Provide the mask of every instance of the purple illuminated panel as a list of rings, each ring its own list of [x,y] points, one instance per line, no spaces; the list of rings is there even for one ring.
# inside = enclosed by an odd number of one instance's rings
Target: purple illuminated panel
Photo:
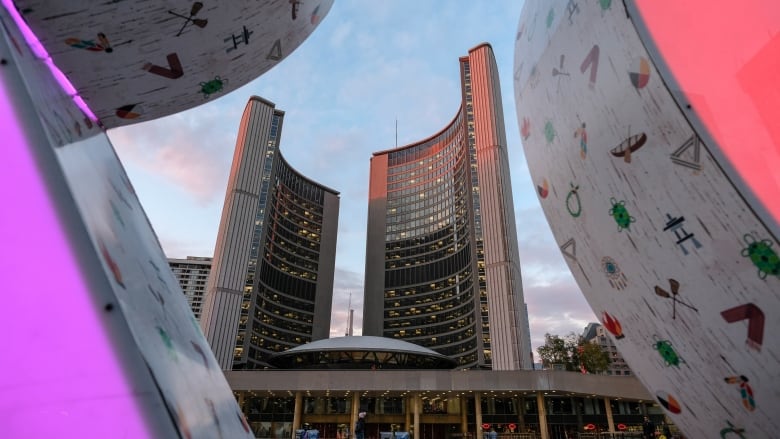
[[[3,208],[0,218],[1,266],[4,303],[0,310],[4,339],[0,380],[0,429],[4,438],[63,438],[116,437],[119,430],[126,437],[150,437],[140,410],[135,401],[134,390],[126,380],[80,271],[77,259],[73,253],[32,154],[33,141],[27,138],[20,119],[24,113],[14,106],[9,87],[19,87],[10,73],[11,65],[5,65],[0,72],[0,117],[3,127],[3,157],[0,175],[0,198]]]
[[[1,438],[172,437],[204,438],[223,437],[251,437],[250,430],[192,314],[139,201],[103,129],[95,123],[69,83],[28,32],[24,36],[8,14],[20,19],[9,1],[0,10],[0,52],[8,62],[0,67],[3,167],[0,171],[1,219],[3,248],[2,285],[7,297],[0,312],[5,333],[13,334],[10,347],[1,351],[4,376],[0,380],[0,434]]]

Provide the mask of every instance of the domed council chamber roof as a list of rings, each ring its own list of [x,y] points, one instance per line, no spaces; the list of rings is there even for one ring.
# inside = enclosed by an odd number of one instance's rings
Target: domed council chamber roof
[[[274,355],[268,360],[273,366],[282,369],[368,369],[372,368],[395,369],[453,369],[457,364],[453,359],[421,346],[399,340],[373,336],[347,336],[320,340],[305,344]]]

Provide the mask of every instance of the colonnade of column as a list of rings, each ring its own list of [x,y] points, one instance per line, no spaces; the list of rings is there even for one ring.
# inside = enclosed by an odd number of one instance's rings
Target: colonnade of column
[[[411,439],[418,439],[417,434],[420,430],[420,419],[422,403],[420,393],[415,393],[406,397],[405,424],[406,430],[412,433]],[[541,439],[549,439],[546,406],[543,392],[536,392],[538,423]],[[303,408],[303,396],[301,391],[296,391],[295,396],[295,403],[292,429],[294,438],[294,432],[301,428],[301,423]],[[476,439],[481,439],[482,413],[482,392],[474,392]],[[468,433],[468,424],[467,411],[468,403],[467,398],[460,398],[460,429],[463,434]],[[357,422],[360,407],[360,394],[356,391],[352,395],[350,431]],[[604,402],[609,432],[615,432],[613,416],[609,397],[604,397]],[[519,431],[525,431],[524,407],[513,398],[514,405],[518,410],[518,419]],[[244,395],[238,395],[242,399]]]

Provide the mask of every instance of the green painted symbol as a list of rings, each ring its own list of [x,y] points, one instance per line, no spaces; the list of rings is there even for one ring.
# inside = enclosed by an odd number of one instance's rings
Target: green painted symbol
[[[552,142],[557,134],[555,129],[551,121],[546,121],[544,128],[544,135],[546,140],[548,144]]]
[[[657,350],[663,359],[666,366],[675,366],[679,368],[679,364],[684,361],[677,353],[669,340],[662,340],[657,338],[657,336],[653,336],[655,342],[652,347]]]
[[[614,197],[609,199],[612,206],[609,211],[609,215],[613,216],[618,226],[618,232],[622,231],[624,229],[630,230],[630,224],[635,222],[635,218],[631,216],[625,207],[625,201],[621,200],[619,203]]]
[[[204,98],[207,99],[212,94],[222,91],[224,86],[228,81],[222,79],[216,75],[214,79],[207,82],[200,82],[201,89],[200,91],[204,94]]]
[[[749,257],[751,261],[758,269],[758,274],[761,279],[765,279],[768,273],[776,276],[780,276],[780,258],[772,248],[773,242],[766,239],[758,241],[751,234],[747,234],[742,238],[748,246],[741,251],[742,257]]]
[[[168,334],[162,327],[156,326],[156,328],[164,344],[168,350],[171,355],[176,359],[177,358],[176,351],[174,348],[171,338]]]
[[[603,11],[610,9],[612,0],[599,0],[599,2],[600,6]]]
[[[571,190],[569,192],[566,198],[566,207],[568,211],[572,217],[579,217],[582,211],[581,201],[578,194],[578,190],[579,186],[576,186],[572,183],[570,183]]]
[[[745,429],[736,427],[729,421],[727,421],[728,427],[721,429],[719,433],[721,438],[725,439],[727,434],[732,433],[736,435],[740,438],[745,439],[745,437],[743,434],[745,431]]]
[[[552,8],[551,7],[548,13],[546,21],[546,25],[548,29],[550,28],[554,20],[555,16],[554,9]]]

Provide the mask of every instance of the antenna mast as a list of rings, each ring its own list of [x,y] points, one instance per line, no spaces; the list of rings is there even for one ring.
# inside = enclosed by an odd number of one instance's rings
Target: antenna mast
[[[350,291],[348,306],[348,314],[347,329],[345,333],[345,336],[352,336],[353,334],[353,316],[354,312],[351,307],[351,298],[352,294]]]

